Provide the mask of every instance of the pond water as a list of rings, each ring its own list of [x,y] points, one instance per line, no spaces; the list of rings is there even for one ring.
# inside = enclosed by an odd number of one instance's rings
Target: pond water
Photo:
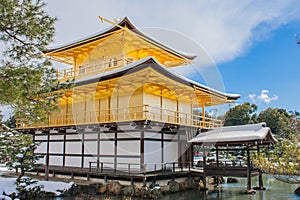
[[[163,196],[162,200],[242,200],[300,200],[300,197],[294,194],[295,189],[300,185],[288,184],[277,180],[271,176],[264,176],[263,179],[266,190],[264,191],[258,191],[253,195],[249,194],[245,194],[244,192],[246,188],[246,179],[238,179],[239,181],[238,183],[234,183],[230,184],[225,183],[218,187],[205,192],[200,191],[196,190],[190,190],[172,194],[166,195]],[[104,196],[94,196],[90,198],[82,198],[70,197],[65,199],[81,199],[104,199]],[[252,185],[256,187],[257,180],[256,178],[252,178]],[[110,199],[117,200],[122,200],[126,198],[122,197],[113,197]],[[131,200],[141,200],[138,198],[131,198]],[[56,198],[58,199],[62,199],[64,198]]]
[[[230,184],[222,184],[222,186],[206,192],[196,191],[185,191],[177,194],[165,195],[163,199],[166,200],[176,200],[174,199],[183,200],[242,200],[300,200],[300,197],[294,194],[295,189],[300,185],[288,184],[277,180],[271,176],[264,176],[264,185],[267,189],[264,191],[258,191],[253,195],[245,194],[244,191],[246,188],[246,179],[238,179],[239,181],[238,183]],[[252,185],[256,187],[256,178],[252,178]]]

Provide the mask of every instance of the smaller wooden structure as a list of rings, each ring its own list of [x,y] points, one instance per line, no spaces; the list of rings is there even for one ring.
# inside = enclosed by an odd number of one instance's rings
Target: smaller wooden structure
[[[265,123],[256,124],[236,126],[231,126],[213,129],[203,133],[201,133],[189,141],[194,145],[203,145],[203,160],[200,166],[203,166],[204,176],[219,176],[242,177],[247,177],[247,190],[250,191],[251,189],[251,177],[259,176],[259,186],[255,189],[264,189],[263,184],[262,178],[262,174],[261,170],[252,163],[250,155],[250,151],[256,151],[259,155],[260,151],[260,147],[264,145],[271,145],[276,143],[277,141],[273,136],[269,127],[266,127]],[[220,151],[232,151],[244,153],[246,160],[239,160],[241,161],[219,159]],[[215,159],[207,159],[208,150],[214,149],[215,147]]]

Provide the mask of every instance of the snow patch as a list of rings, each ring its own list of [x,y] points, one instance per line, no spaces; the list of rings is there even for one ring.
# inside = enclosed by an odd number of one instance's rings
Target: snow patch
[[[20,159],[21,159],[25,156],[22,154],[17,154],[16,157]]]
[[[50,192],[55,194],[57,196],[61,196],[63,192],[68,190],[72,188],[74,186],[74,182],[67,183],[63,182],[45,181],[39,181],[27,187],[42,186],[41,190],[46,192]],[[16,189],[16,183],[15,185],[16,179],[17,178],[12,178],[0,177],[0,194],[11,195],[11,194],[16,193],[17,195],[18,191]],[[0,195],[0,199],[5,199],[3,200],[10,199],[10,198],[3,195],[2,196]]]

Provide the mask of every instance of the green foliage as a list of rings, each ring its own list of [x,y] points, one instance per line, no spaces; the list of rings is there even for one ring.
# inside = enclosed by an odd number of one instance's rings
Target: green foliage
[[[42,190],[43,186],[41,185],[34,185],[39,181],[35,179],[33,179],[30,177],[24,176],[17,182],[17,186],[16,189],[18,190],[19,194],[18,193],[18,198],[23,199],[39,199],[45,197],[45,192]]]
[[[257,111],[257,107],[255,104],[251,104],[247,102],[240,105],[238,105],[232,108],[225,114],[224,119],[224,125],[227,126],[242,125],[247,124],[251,124],[256,122],[256,116],[255,112]]]
[[[3,129],[0,133],[0,160],[5,161],[7,167],[11,169],[15,169],[15,170],[20,172],[17,182],[21,180],[22,176],[24,176],[25,172],[32,170],[38,166],[36,163],[37,160],[42,157],[41,155],[33,154],[34,150],[38,147],[38,143],[33,143],[32,135],[20,133],[20,132],[13,130],[2,124]]]
[[[46,5],[40,0],[0,0],[0,16],[1,20],[0,25],[0,40],[6,43],[6,48],[3,53],[7,56],[5,60],[10,61],[21,66],[31,65],[33,67],[33,62],[40,63],[38,59],[42,56],[41,52],[46,49],[45,47],[51,42],[54,35],[55,30],[53,25],[56,19],[48,15],[42,8]],[[43,61],[41,64],[44,66]]]
[[[254,123],[265,122],[269,128],[270,127],[272,133],[274,134],[278,141],[276,145],[262,149],[260,156],[256,155],[255,159],[253,160],[257,166],[258,166],[265,172],[274,174],[293,175],[300,175],[300,125],[299,112],[296,111],[292,112],[288,112],[284,109],[278,108],[268,108],[257,115],[255,113],[257,109],[256,105],[248,103],[244,103],[244,104],[236,106],[232,108],[225,114],[224,118],[226,126],[248,124]]]
[[[255,159],[256,165],[257,165],[265,172],[273,174],[294,175],[300,175],[300,148],[299,141],[300,143],[298,136],[296,139],[296,137],[292,139],[284,139],[280,141],[273,147],[271,151],[267,151],[263,152],[260,156]]]
[[[46,120],[49,112],[53,111],[56,107],[56,103],[57,99],[61,94],[56,91],[59,89],[64,89],[65,85],[59,84],[56,78],[55,71],[51,66],[49,60],[44,57],[42,52],[46,49],[46,47],[52,40],[55,31],[54,26],[55,18],[48,15],[43,9],[45,5],[41,0],[0,0],[0,40],[5,44],[5,48],[1,51],[0,70],[0,105],[8,105],[12,107],[16,118],[24,118],[33,123],[37,121]]]
[[[267,120],[271,120],[269,122],[271,126],[270,128],[274,128],[275,129],[278,142],[277,144],[264,150],[259,157],[256,157],[255,161],[257,166],[259,166],[264,172],[273,174],[286,175],[292,176],[296,175],[300,176],[300,120],[296,114],[297,112],[292,113],[288,113],[282,109],[272,109],[270,108],[261,112],[264,112],[262,116],[266,116]]]
[[[270,127],[271,131],[278,136],[285,138],[291,133],[290,125],[292,116],[284,109],[278,108],[268,108],[265,110],[260,112],[258,116],[257,121],[262,122],[266,122],[267,126]]]

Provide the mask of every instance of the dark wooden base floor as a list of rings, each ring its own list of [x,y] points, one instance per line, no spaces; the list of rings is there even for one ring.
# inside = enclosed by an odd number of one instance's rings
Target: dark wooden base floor
[[[201,172],[196,173],[189,170],[183,170],[179,169],[174,172],[171,170],[163,170],[152,172],[140,173],[137,171],[131,171],[131,173],[124,171],[115,170],[111,169],[103,169],[102,171],[95,169],[73,167],[49,166],[49,172],[53,177],[57,174],[69,176],[74,179],[74,176],[85,177],[88,179],[93,178],[97,178],[107,180],[122,180],[138,182],[151,181],[169,179],[187,177],[193,174],[193,176],[201,176],[204,174]],[[45,173],[45,167],[44,166],[37,168],[37,173]]]

